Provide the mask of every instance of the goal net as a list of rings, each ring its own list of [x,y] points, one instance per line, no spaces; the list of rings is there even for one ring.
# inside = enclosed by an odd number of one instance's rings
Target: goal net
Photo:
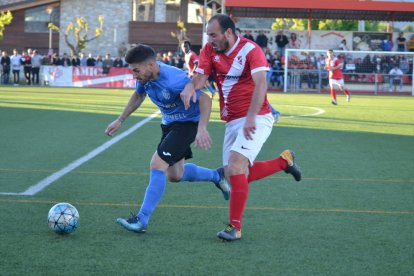
[[[414,52],[390,52],[368,51],[346,51],[334,50],[334,54],[344,62],[343,70],[345,85],[352,92],[379,94],[390,94],[394,93],[412,95],[414,96],[413,75],[413,65]],[[284,60],[285,66],[283,71],[279,72],[279,79],[278,83],[282,86],[285,92],[316,92],[329,91],[328,72],[325,68],[326,50],[292,49],[287,49]],[[274,71],[272,75],[276,75]]]

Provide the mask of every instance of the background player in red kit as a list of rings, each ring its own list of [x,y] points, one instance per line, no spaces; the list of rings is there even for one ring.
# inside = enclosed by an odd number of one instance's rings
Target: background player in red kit
[[[274,120],[266,96],[267,90],[266,73],[268,69],[266,58],[261,48],[253,42],[235,34],[235,24],[228,15],[216,14],[209,21],[207,27],[208,42],[203,48],[199,57],[199,63],[196,70],[198,74],[194,76],[191,83],[187,84],[181,95],[185,105],[189,106],[190,100],[195,100],[194,96],[195,90],[202,88],[209,75],[213,73],[219,88],[221,120],[226,121],[226,125],[223,149],[223,162],[226,176],[231,185],[229,220],[229,225],[223,230],[217,233],[218,237],[224,240],[231,241],[241,238],[242,217],[248,195],[248,183],[261,179],[282,170],[293,175],[296,181],[301,181],[301,171],[294,161],[294,153],[287,149],[278,157],[272,160],[253,162],[272,131]]]
[[[195,52],[191,50],[191,43],[188,41],[183,41],[182,45],[181,43],[181,48],[185,55],[185,62],[187,66],[188,70],[188,74],[190,78],[192,78],[198,65],[198,56]],[[212,95],[213,98],[215,94],[216,93],[214,80],[210,77],[206,83],[205,87]]]
[[[337,105],[336,92],[334,88],[334,85],[338,86],[338,87],[347,97],[347,101],[350,102],[351,95],[344,85],[343,72],[342,74],[343,64],[343,60],[338,58],[339,57],[335,57],[332,49],[328,49],[327,52],[326,67],[325,67],[329,72],[329,81],[331,92],[331,97],[332,101],[330,102],[334,105]]]

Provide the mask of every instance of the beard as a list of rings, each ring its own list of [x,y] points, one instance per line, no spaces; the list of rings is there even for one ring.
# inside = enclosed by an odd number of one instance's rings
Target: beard
[[[219,47],[214,47],[214,44],[213,46],[213,50],[218,53],[222,53],[226,52],[229,47],[229,43],[227,39],[221,42],[217,45]]]

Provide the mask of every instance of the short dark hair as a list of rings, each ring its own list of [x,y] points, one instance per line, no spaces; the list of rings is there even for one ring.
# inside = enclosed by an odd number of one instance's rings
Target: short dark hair
[[[186,40],[182,42],[183,45],[187,45],[186,44],[190,47],[191,47],[191,45],[190,41]]]
[[[207,22],[210,23],[215,20],[218,22],[222,30],[222,34],[223,33],[228,29],[230,28],[234,35],[236,29],[234,21],[228,15],[217,13],[219,14],[215,14],[212,18],[211,16],[210,20]]]
[[[156,60],[156,54],[153,48],[147,45],[143,44],[138,44],[138,45],[132,48],[126,53],[125,60],[128,64],[139,63],[141,63],[151,59]]]

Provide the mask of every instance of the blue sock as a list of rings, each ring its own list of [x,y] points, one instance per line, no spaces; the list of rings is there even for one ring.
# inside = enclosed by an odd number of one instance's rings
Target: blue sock
[[[187,181],[191,182],[196,181],[202,181],[219,182],[220,178],[220,176],[217,171],[218,170],[214,170],[202,167],[196,165],[191,163],[188,163],[184,165],[184,171],[183,176],[180,181]]]
[[[275,114],[279,113],[269,102],[269,105],[272,111],[272,114]]]
[[[166,183],[166,176],[165,172],[158,170],[150,170],[150,177],[149,184],[146,190],[143,203],[139,212],[137,216],[140,221],[146,225],[148,224],[148,220],[155,209],[163,194],[165,189]]]

